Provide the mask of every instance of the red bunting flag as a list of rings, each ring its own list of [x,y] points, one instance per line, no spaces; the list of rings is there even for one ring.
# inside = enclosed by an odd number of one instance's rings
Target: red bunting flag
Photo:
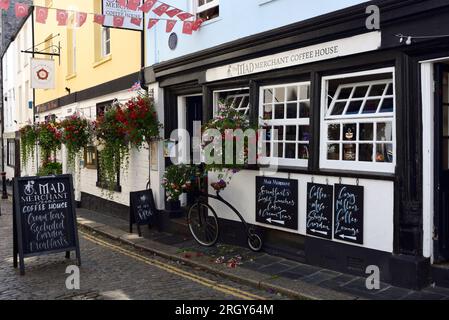
[[[186,12],[185,12],[178,14],[177,17],[182,20],[184,21],[194,16],[193,14]]]
[[[27,16],[29,11],[29,5],[20,3],[15,3],[15,14],[17,18],[21,18]]]
[[[36,22],[43,24],[45,24],[48,17],[48,8],[44,7],[36,7]]]
[[[170,8],[170,6],[164,3],[163,3],[155,9],[153,11],[156,15],[161,16]]]
[[[140,0],[128,0],[127,7],[130,10],[136,11],[138,8],[140,4]]]
[[[7,11],[9,8],[10,4],[10,0],[0,0],[0,9]]]
[[[142,19],[141,18],[137,18],[133,17],[135,18],[131,18],[130,22],[135,25],[138,26],[140,26],[142,21]]]
[[[139,9],[145,13],[148,13],[154,6],[157,2],[157,0],[147,0]]]
[[[173,9],[169,9],[171,10],[166,11],[166,15],[167,15],[172,18],[182,12],[182,10],[175,8]]]
[[[103,25],[105,20],[105,16],[100,14],[95,14],[94,17],[94,22],[98,24]]]
[[[185,34],[191,35],[193,31],[193,22],[189,21],[185,21],[183,24],[183,28],[182,32]]]
[[[148,28],[149,29],[150,29],[156,25],[159,21],[159,19],[149,19]]]
[[[122,7],[126,7],[126,0],[117,0],[117,4]]]
[[[58,26],[66,26],[67,24],[68,15],[67,11],[59,9],[57,9],[56,14],[56,18],[58,22]]]
[[[204,21],[204,20],[200,18],[196,20],[193,24],[192,30],[194,31],[198,31],[199,30],[201,26]]]
[[[172,31],[175,26],[177,22],[177,20],[167,20],[166,27],[166,32],[168,33],[172,32]]]
[[[81,12],[77,12],[76,19],[76,26],[79,27],[80,27],[86,22],[87,18],[87,13]]]
[[[122,16],[114,16],[113,19],[113,26],[119,28],[117,27],[122,27],[124,23],[124,17]]]

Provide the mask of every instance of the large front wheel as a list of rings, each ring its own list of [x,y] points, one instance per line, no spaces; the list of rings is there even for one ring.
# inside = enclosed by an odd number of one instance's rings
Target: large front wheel
[[[200,244],[204,246],[209,247],[215,245],[218,240],[219,234],[219,229],[217,216],[215,212],[212,207],[205,203],[201,202],[196,202],[190,209],[188,215],[188,225],[191,233],[195,240]]]

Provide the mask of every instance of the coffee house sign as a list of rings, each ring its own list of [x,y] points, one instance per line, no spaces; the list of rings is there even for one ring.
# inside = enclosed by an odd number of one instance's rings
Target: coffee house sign
[[[215,81],[258,73],[294,66],[335,58],[376,50],[380,48],[381,44],[381,32],[376,31],[364,34],[301,48],[277,54],[254,59],[225,66],[215,68],[207,70],[206,75],[207,82]]]

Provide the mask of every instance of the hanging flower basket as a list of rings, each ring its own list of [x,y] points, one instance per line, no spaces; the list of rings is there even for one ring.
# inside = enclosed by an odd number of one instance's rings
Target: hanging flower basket
[[[83,149],[92,142],[92,125],[90,121],[86,119],[81,117],[77,114],[75,114],[62,121],[60,125],[62,129],[62,141],[65,145],[67,150],[67,163],[69,168],[74,169],[76,157],[80,155]]]
[[[38,124],[38,143],[40,148],[42,161],[44,163],[50,159],[57,151],[61,149],[62,141],[62,134],[60,125],[54,121],[46,122]]]
[[[20,129],[21,149],[21,154],[22,166],[25,167],[30,159],[34,161],[36,146],[38,139],[39,135],[38,126],[34,125],[27,125]]]

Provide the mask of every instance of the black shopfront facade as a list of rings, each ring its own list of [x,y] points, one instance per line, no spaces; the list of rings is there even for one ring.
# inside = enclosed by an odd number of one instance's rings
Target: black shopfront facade
[[[362,276],[369,265],[380,266],[382,280],[399,286],[421,288],[432,282],[449,287],[449,271],[444,265],[449,259],[449,178],[448,144],[449,104],[448,98],[449,38],[436,37],[449,34],[449,1],[372,1],[381,9],[381,30],[366,29],[366,5],[356,6],[243,39],[153,66],[145,71],[147,82],[156,82],[163,91],[165,138],[169,138],[173,130],[182,127],[191,132],[189,122],[196,120],[206,121],[213,117],[217,99],[224,99],[249,116],[252,122],[280,131],[280,137],[266,136],[265,141],[269,153],[266,160],[276,158],[279,172],[272,178],[296,181],[298,193],[297,223],[291,228],[258,220],[256,209],[257,183],[264,174],[258,167],[250,167],[235,177],[223,195],[245,214],[245,219],[262,230],[266,244],[264,250],[307,263]],[[225,241],[246,243],[244,235],[239,235],[238,223],[223,208],[221,220]],[[327,189],[329,212],[315,222],[312,214],[313,187]],[[344,196],[348,194],[359,217],[354,221],[340,220],[336,209],[343,201]],[[407,36],[425,36],[429,38],[411,38],[411,43],[407,43]],[[400,34],[406,36],[400,42]]]

